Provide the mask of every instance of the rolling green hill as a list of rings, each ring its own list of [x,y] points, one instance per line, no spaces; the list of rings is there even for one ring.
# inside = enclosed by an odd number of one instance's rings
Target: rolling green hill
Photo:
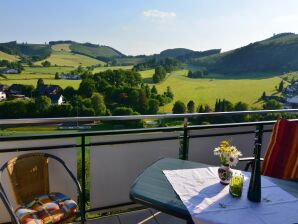
[[[35,64],[40,66],[42,62],[46,60],[50,62],[53,65],[61,66],[65,66],[78,67],[79,65],[84,66],[98,65],[99,64],[104,65],[105,63],[99,60],[84,55],[72,53],[70,49],[70,44],[55,44],[57,45],[52,45],[52,53],[49,57],[44,60],[36,62]]]
[[[107,46],[103,46],[87,43],[82,44],[80,43],[72,43],[69,47],[72,52],[75,53],[84,55],[98,59],[102,60],[107,61],[113,58],[125,57],[124,56],[124,54],[112,48]]]
[[[18,43],[15,41],[11,41],[13,42],[1,43],[0,44],[0,51],[4,52],[8,54],[20,56],[25,57],[29,57],[33,59],[34,60],[43,59],[49,57],[52,51],[50,46],[49,45],[41,44],[32,44],[22,43]]]
[[[180,56],[189,54],[195,51],[189,49],[183,48],[175,48],[173,49],[168,49],[161,52],[160,53],[158,56],[158,58],[162,59],[170,57],[171,58],[175,58]]]
[[[282,79],[278,76],[274,76],[262,73],[256,74],[248,74],[240,76],[236,75],[230,75],[228,76],[220,74],[210,74],[208,78],[204,78],[192,79],[187,77],[187,70],[180,70],[172,72],[166,79],[166,80],[158,84],[151,84],[150,80],[155,70],[150,70],[142,71],[140,72],[145,82],[149,83],[150,86],[155,85],[159,93],[164,93],[169,85],[174,93],[174,98],[173,102],[160,108],[160,112],[171,112],[174,102],[180,100],[186,104],[191,100],[195,101],[196,107],[200,104],[209,104],[213,109],[217,98],[225,99],[224,98],[234,103],[241,101],[247,103],[252,108],[261,108],[263,102],[259,100],[259,99],[264,91],[269,95],[276,94],[275,86],[279,84]]]
[[[184,62],[192,60],[194,58],[198,58],[216,54],[220,53],[221,50],[219,49],[213,49],[205,51],[194,51],[189,49],[181,48],[176,48],[172,49],[168,49],[161,52],[156,57],[157,59],[174,58],[178,59]]]
[[[207,67],[209,71],[230,74],[235,74],[253,72],[270,72],[279,73],[293,71],[298,69],[298,34],[285,33],[276,35],[268,39],[250,44],[246,46],[227,52],[209,56],[196,59],[195,64],[203,67]]]
[[[19,59],[16,55],[7,54],[7,53],[0,51],[0,60],[16,61]]]

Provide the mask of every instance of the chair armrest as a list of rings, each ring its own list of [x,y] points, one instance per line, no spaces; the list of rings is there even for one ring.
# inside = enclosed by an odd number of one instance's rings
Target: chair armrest
[[[245,165],[244,171],[248,171],[249,168],[252,164],[254,160],[254,157],[245,157],[243,158],[239,158],[239,161],[242,162],[247,162],[246,167]],[[263,161],[264,159],[265,158],[260,158],[260,161]]]

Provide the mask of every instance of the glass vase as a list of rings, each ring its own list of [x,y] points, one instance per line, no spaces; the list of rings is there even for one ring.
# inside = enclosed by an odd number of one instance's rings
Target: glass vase
[[[232,171],[229,165],[225,164],[221,164],[221,165],[218,169],[218,173],[220,181],[220,183],[225,184],[223,185],[227,185],[229,184],[232,177]]]

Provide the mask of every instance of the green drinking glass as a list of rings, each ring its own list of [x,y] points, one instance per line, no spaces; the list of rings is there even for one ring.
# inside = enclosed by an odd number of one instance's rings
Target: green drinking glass
[[[233,174],[232,178],[230,182],[230,186],[229,188],[230,194],[234,197],[241,197],[242,193],[243,181],[243,175],[241,174]]]

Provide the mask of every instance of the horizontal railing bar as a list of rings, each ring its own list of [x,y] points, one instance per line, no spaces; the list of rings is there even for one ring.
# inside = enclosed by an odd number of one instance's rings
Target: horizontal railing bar
[[[84,132],[74,133],[52,134],[34,135],[26,136],[1,136],[0,141],[13,141],[30,140],[47,139],[64,138],[68,138],[86,136],[92,136],[109,135],[132,134],[141,133],[160,132],[183,131],[185,127],[179,126],[181,127],[168,127],[150,128],[128,129],[121,130],[99,131]],[[235,127],[254,126],[258,124],[268,125],[273,124],[277,121],[275,120],[271,121],[267,121],[249,122],[235,123],[221,124],[199,125],[193,125],[186,127],[188,131],[189,130],[207,129],[220,128]],[[298,119],[290,119],[290,121],[298,121]]]
[[[146,142],[163,141],[170,140],[174,140],[179,138],[182,136],[177,136],[173,137],[163,137],[155,138],[141,139],[133,140],[135,139],[129,140],[109,141],[91,143],[87,144],[84,145],[87,147],[105,145],[127,144]],[[73,148],[82,147],[82,145],[80,144],[69,144],[67,145],[47,146],[30,147],[13,149],[0,149],[0,153],[14,152],[23,151],[34,151],[43,150],[60,149]],[[242,132],[232,132],[218,133],[208,134],[194,135],[190,135],[189,138],[213,137],[214,137],[230,135],[234,135],[251,134],[255,133],[255,131],[244,131]],[[270,132],[273,130],[271,129],[267,129],[269,130],[265,130],[262,132]]]
[[[166,119],[181,118],[204,117],[226,116],[241,115],[257,114],[278,113],[293,113],[298,112],[298,109],[281,109],[277,110],[265,110],[243,111],[239,111],[219,112],[197,113],[173,114],[168,114],[146,115],[140,115],[118,116],[105,116],[83,117],[72,117],[50,118],[34,118],[12,119],[0,119],[0,125],[12,125],[19,124],[17,125],[40,124],[62,123],[75,122],[83,122],[106,121],[120,121],[131,120],[154,119]]]
[[[1,136],[0,138],[0,142],[3,141],[8,141],[29,140],[46,139],[65,138],[69,138],[85,136],[91,136],[110,135],[131,134],[147,133],[160,132],[183,131],[183,127],[163,127],[159,128],[149,128],[129,129],[118,130],[102,131],[97,131],[85,132],[73,133],[53,134],[34,135],[26,136]]]
[[[0,154],[3,153],[12,152],[35,151],[54,150],[52,149],[61,149],[74,148],[82,146],[80,145],[75,145],[77,144],[71,145],[73,144],[70,144],[66,145],[62,145],[48,146],[44,146],[28,147],[12,149],[0,149]]]
[[[202,134],[194,135],[190,135],[189,138],[197,138],[212,137],[217,137],[231,135],[237,135],[252,134],[256,132],[254,131],[245,131],[241,132],[229,132],[225,133],[213,134]]]

